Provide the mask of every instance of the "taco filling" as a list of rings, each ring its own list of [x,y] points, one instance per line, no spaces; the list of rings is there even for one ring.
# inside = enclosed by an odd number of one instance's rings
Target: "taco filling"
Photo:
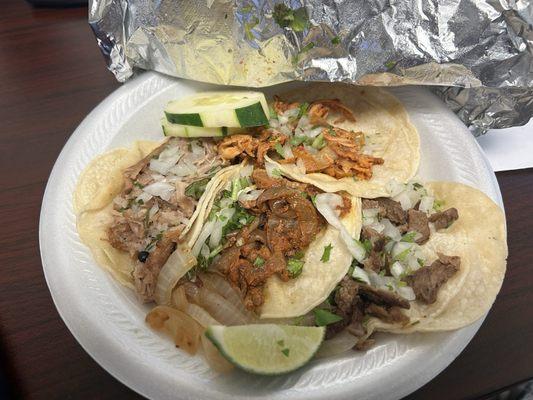
[[[431,305],[436,303],[440,288],[461,269],[461,260],[459,256],[424,251],[424,246],[430,239],[432,233],[444,230],[451,226],[459,217],[458,210],[454,207],[442,210],[443,204],[430,195],[421,184],[414,182],[407,185],[395,185],[394,190],[398,192],[393,198],[362,199],[363,225],[361,233],[361,245],[365,248],[364,255],[354,259],[350,270],[331,295],[327,307],[331,312],[340,318],[327,326],[327,337],[331,337],[346,328],[353,336],[365,338],[368,333],[364,323],[371,317],[376,318],[385,323],[402,326],[415,322],[407,311],[416,305]],[[372,342],[363,340],[357,346],[364,347]]]
[[[263,166],[267,155],[281,164],[296,164],[301,173],[322,173],[335,178],[353,177],[358,180],[367,180],[371,178],[373,165],[383,165],[384,159],[370,155],[371,149],[365,143],[365,136],[363,132],[345,129],[332,125],[346,121],[356,121],[352,111],[337,99],[318,100],[311,103],[285,102],[276,97],[272,106],[273,110],[268,126],[250,129],[253,135],[239,134],[225,137],[218,146],[218,154],[226,160],[253,158],[258,166]]]
[[[133,274],[136,289],[144,301],[152,300],[154,288],[160,270],[174,250],[181,234],[189,224],[200,198],[204,192],[209,181],[226,162],[216,154],[215,144],[211,140],[199,141],[190,141],[179,138],[171,138],[155,149],[144,158],[124,171],[124,186],[122,192],[113,199],[112,223],[107,230],[107,239],[114,248],[127,252],[137,262]]]
[[[263,288],[268,279],[275,275],[282,281],[286,282],[299,276],[304,268],[304,253],[320,231],[324,229],[326,223],[316,209],[312,200],[319,190],[311,185],[292,181],[281,177],[277,178],[269,177],[265,170],[245,167],[241,172],[239,177],[230,181],[227,188],[221,191],[215,201],[206,223],[192,251],[198,258],[198,270],[219,272],[241,294],[245,306],[250,310],[259,310],[264,303]],[[349,197],[343,197],[343,202],[339,210],[341,217],[351,209],[351,203]]]

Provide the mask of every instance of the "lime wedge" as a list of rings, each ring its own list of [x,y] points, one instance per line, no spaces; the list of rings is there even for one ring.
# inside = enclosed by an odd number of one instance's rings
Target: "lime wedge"
[[[313,327],[267,324],[255,324],[229,327],[217,325],[210,326],[206,331],[206,335],[227,359],[238,367],[252,373],[268,375],[283,374],[294,370],[302,366],[310,360],[318,349],[323,340],[325,331],[324,327]]]

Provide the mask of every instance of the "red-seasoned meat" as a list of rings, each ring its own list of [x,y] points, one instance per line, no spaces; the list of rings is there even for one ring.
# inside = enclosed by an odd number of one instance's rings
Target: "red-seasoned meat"
[[[444,229],[449,227],[459,217],[458,212],[456,208],[450,208],[444,211],[432,214],[429,218],[429,222],[432,222],[434,225],[436,230]]]
[[[411,208],[408,212],[408,231],[414,231],[419,233],[420,237],[414,241],[418,244],[421,245],[427,242],[430,236],[430,232],[428,220],[426,213]]]
[[[460,257],[454,256],[447,256],[438,252],[438,259],[434,261],[431,265],[421,268],[406,278],[407,283],[412,287],[418,301],[427,304],[433,304],[437,299],[439,288],[451,278],[460,269]]]

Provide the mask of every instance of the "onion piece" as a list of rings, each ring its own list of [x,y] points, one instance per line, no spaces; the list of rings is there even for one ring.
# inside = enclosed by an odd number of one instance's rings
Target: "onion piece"
[[[165,176],[169,171],[180,159],[183,155],[179,147],[173,146],[169,146],[160,153],[158,157],[151,160],[149,164],[149,169],[153,171],[157,172]]]
[[[381,220],[381,224],[385,227],[384,228],[382,233],[386,236],[390,238],[395,241],[399,241],[400,240],[402,236],[398,228],[391,223],[389,219],[384,218]]]
[[[224,297],[228,302],[242,313],[251,322],[257,321],[256,315],[245,307],[241,297],[235,288],[233,288],[229,282],[221,276],[215,273],[206,273],[200,275],[200,278],[206,288]]]
[[[215,319],[205,310],[201,307],[195,304],[189,303],[188,302],[185,312],[199,323],[202,327],[206,328],[211,325],[220,325],[220,323]]]
[[[352,273],[352,277],[357,280],[366,283],[370,285],[371,283],[368,275],[366,271],[360,267],[355,265]]]
[[[435,201],[434,197],[430,196],[423,196],[420,201],[419,210],[428,214],[432,213],[433,209],[434,199]]]
[[[153,196],[157,196],[161,198],[166,201],[169,201],[175,191],[175,187],[169,183],[164,181],[157,181],[153,183],[144,187],[143,191]]]
[[[172,307],[180,310],[186,312],[187,307],[189,303],[188,302],[185,291],[184,287],[182,285],[177,287],[172,291],[172,292],[170,304]]]
[[[339,212],[336,208],[342,205],[342,198],[340,195],[332,193],[321,193],[316,195],[315,200],[315,205],[317,209],[331,226],[339,230],[342,241],[344,242],[348,250],[357,261],[362,262],[366,256],[366,251],[360,242],[351,237],[351,236],[342,223],[339,218]]]
[[[215,226],[215,220],[211,220],[206,222],[203,227],[192,249],[192,255],[196,257],[199,254],[202,247],[207,239],[211,234]]]
[[[319,358],[329,357],[337,355],[342,354],[354,348],[357,343],[359,339],[353,335],[348,332],[347,330],[343,330],[336,335],[332,338],[324,341],[314,357]]]
[[[416,296],[413,290],[410,286],[402,286],[398,287],[397,293],[402,297],[409,301],[414,301],[416,298]]]
[[[156,303],[164,305],[170,304],[172,291],[180,279],[196,264],[196,260],[187,247],[183,246],[179,246],[170,256],[162,268],[158,276],[154,296]]]
[[[195,303],[202,307],[217,320],[221,323],[228,326],[237,325],[244,325],[249,323],[249,319],[226,299],[222,296],[215,292],[213,292],[204,287],[198,288],[191,288],[192,284],[186,284],[186,288],[187,294],[191,299]]]

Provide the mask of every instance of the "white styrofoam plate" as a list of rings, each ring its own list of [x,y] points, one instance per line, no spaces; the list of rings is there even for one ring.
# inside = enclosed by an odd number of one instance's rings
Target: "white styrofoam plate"
[[[220,89],[216,86],[173,79],[154,73],[145,73],[115,91],[89,114],[72,135],[59,156],[49,179],[42,206],[40,224],[40,244],[43,266],[49,288],[59,313],[72,333],[87,352],[112,375],[134,390],[152,399],[244,399],[252,398],[285,399],[393,399],[400,398],[422,386],[438,374],[461,352],[477,331],[482,321],[455,332],[404,335],[378,334],[375,347],[365,353],[355,352],[329,359],[315,360],[292,374],[276,377],[257,377],[238,371],[229,375],[219,375],[211,371],[200,356],[192,357],[175,348],[171,341],[149,329],[143,321],[149,307],[138,303],[133,293],[114,282],[108,274],[98,267],[78,238],[72,206],[72,195],[78,176],[92,158],[112,148],[128,145],[136,139],[161,139],[160,116],[167,101],[199,90]],[[392,91],[404,104],[421,137],[421,161],[419,175],[425,180],[450,180],[468,184],[483,191],[503,207],[498,185],[494,175],[477,144],[464,125],[433,95],[421,88],[397,88]],[[282,90],[270,87],[270,93]]]

